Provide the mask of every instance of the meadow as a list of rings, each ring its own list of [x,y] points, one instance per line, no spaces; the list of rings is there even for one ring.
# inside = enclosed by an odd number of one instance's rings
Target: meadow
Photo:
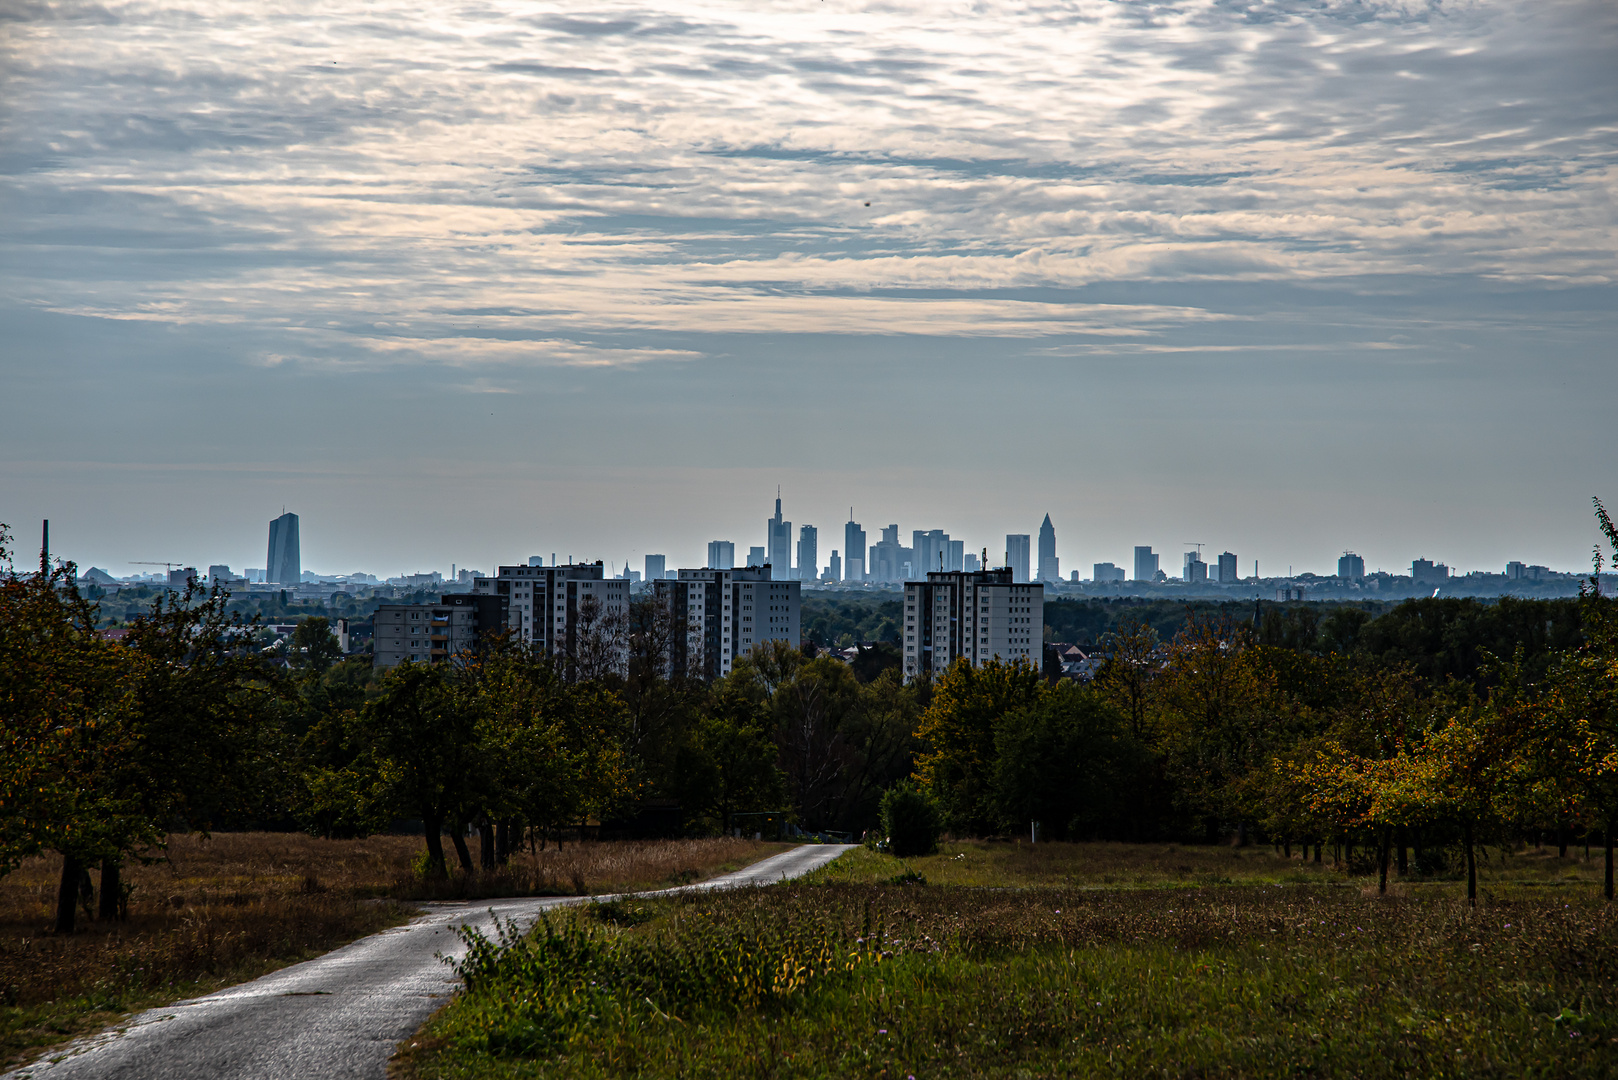
[[[83,920],[71,937],[51,934],[61,864],[59,855],[31,859],[0,881],[0,1062],[12,1063],[36,1051],[117,1021],[123,1014],[217,989],[308,958],[412,917],[420,900],[513,895],[568,895],[659,888],[713,876],[770,854],[785,846],[732,839],[550,844],[545,851],[522,851],[497,872],[428,883],[417,873],[426,846],[420,836],[377,835],[360,840],[326,840],[295,833],[219,833],[212,836],[173,835],[161,861],[125,866],[125,880],[130,889],[127,921]]]
[[[396,1073],[423,1080],[524,1077],[1351,1076],[1606,1076],[1618,1069],[1618,919],[1600,898],[1598,866],[1550,851],[1498,855],[1475,908],[1454,880],[1401,880],[1380,896],[1374,880],[1260,849],[967,843],[906,863],[861,849],[800,882],[724,894],[602,904],[555,916],[531,934],[477,943],[462,970],[468,989],[400,1050]]]

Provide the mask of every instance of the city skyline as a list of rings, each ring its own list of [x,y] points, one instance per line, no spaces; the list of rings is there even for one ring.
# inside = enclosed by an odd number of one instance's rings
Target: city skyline
[[[541,542],[527,545],[535,550],[508,549],[481,563],[461,556],[389,566],[362,555],[361,561],[349,566],[303,558],[301,570],[328,577],[362,572],[382,579],[437,570],[449,581],[454,575],[446,566],[489,574],[493,567],[519,559],[542,558],[545,564],[603,560],[612,576],[627,568],[640,574],[647,556],[662,556],[666,570],[715,566],[715,545],[723,545],[722,569],[749,564],[743,552],[769,551],[767,544],[751,544],[753,538],[740,533],[731,538],[713,537],[697,546],[699,550],[686,559],[682,547],[644,543],[626,554],[569,548]],[[1140,580],[1139,551],[1147,548],[1154,560],[1150,569],[1180,580],[1180,564],[1198,544],[1134,544],[1122,552],[1073,553],[1064,529],[1047,510],[1032,533],[1003,533],[998,552],[992,543],[974,544],[958,535],[947,537],[970,558],[987,549],[990,567],[1021,565],[1030,580],[1041,580],[1030,542],[1037,536],[1043,545],[1047,526],[1054,535],[1056,556],[1063,568],[1059,581],[1069,582],[1075,568],[1083,581],[1092,579],[1092,566],[1110,562],[1125,571],[1127,580]],[[1470,565],[1428,550],[1414,551],[1398,563],[1378,562],[1348,544],[1320,557],[1318,565],[1289,560],[1268,564],[1250,551],[1228,550],[1231,545],[1202,543],[1215,570],[1205,572],[1208,581],[1222,581],[1217,565],[1233,556],[1236,580],[1250,579],[1256,557],[1262,579],[1314,574],[1326,578],[1340,573],[1347,555],[1362,573],[1409,575],[1418,559],[1447,565],[1456,575],[1471,571],[1504,574],[1510,564],[1543,565],[1562,573],[1583,574],[1589,567],[1561,566],[1510,553],[1495,565]],[[133,568],[148,560],[82,559],[62,546],[75,544],[70,530],[64,537],[59,520],[52,523],[52,556],[75,560],[82,573],[94,566],[116,577],[134,577],[143,571]],[[933,538],[919,534],[949,534],[950,530],[896,522],[875,523],[861,518],[853,506],[853,522],[871,542],[857,557],[867,559],[882,532],[896,525],[899,545],[904,546],[913,532],[925,542]],[[181,565],[228,566],[237,576],[251,569],[274,578],[273,568],[257,566],[252,559],[220,559],[217,552],[189,552],[188,557],[165,560]],[[763,522],[766,535],[777,520],[792,528],[789,566],[797,573],[803,528],[822,529],[814,523],[783,520],[791,500],[776,496],[774,517]],[[284,521],[290,530],[293,561],[299,558],[301,515],[284,507],[280,516],[268,521],[272,549]],[[816,569],[824,572],[834,550],[845,567],[848,553],[840,547],[817,551]],[[25,560],[31,548],[25,530],[12,525],[18,560]],[[842,544],[848,533],[847,522],[833,527],[832,535]],[[1016,539],[1023,543],[1020,554],[1006,546]],[[922,577],[927,568],[912,567],[911,577]],[[872,566],[861,567],[867,575],[876,573]],[[472,546],[488,546],[485,539]]]

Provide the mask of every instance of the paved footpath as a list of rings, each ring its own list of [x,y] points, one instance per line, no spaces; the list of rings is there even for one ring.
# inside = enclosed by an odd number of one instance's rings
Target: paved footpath
[[[470,925],[491,933],[493,916],[530,924],[543,910],[607,897],[496,900],[423,904],[429,914],[308,961],[214,994],[141,1013],[117,1029],[58,1048],[40,1061],[6,1074],[7,1080],[307,1080],[331,1078],[383,1078],[395,1046],[418,1028],[456,990],[456,979],[438,954],[459,958],[465,950],[455,928]],[[772,883],[820,868],[849,849],[840,845],[807,845],[787,851],[720,878],[651,895]]]

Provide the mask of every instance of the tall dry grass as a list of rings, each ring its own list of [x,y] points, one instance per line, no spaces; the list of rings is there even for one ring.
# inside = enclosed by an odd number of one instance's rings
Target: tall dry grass
[[[0,1061],[8,1062],[113,1020],[120,1013],[217,988],[314,955],[411,917],[416,900],[511,895],[596,893],[658,887],[709,877],[786,846],[734,840],[567,843],[561,850],[523,851],[497,872],[424,883],[414,871],[425,846],[420,836],[377,836],[359,840],[325,840],[294,833],[220,833],[206,839],[192,834],[172,836],[160,862],[127,864],[124,879],[132,888],[127,922],[98,922],[81,909],[78,933],[66,937],[51,934],[61,863],[57,855],[34,858],[0,881]]]

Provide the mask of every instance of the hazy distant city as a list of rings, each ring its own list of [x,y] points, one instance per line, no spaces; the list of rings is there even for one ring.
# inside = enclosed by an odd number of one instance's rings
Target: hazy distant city
[[[941,529],[910,529],[907,536],[897,522],[878,526],[851,518],[823,544],[820,527],[787,520],[781,497],[756,536],[763,542],[714,538],[697,568],[716,570],[751,568],[767,571],[769,578],[819,590],[895,590],[932,572],[968,573],[1006,567],[1013,582],[1042,584],[1053,596],[1223,597],[1238,596],[1287,601],[1374,599],[1397,600],[1420,596],[1573,596],[1590,573],[1511,561],[1497,569],[1457,568],[1419,554],[1398,570],[1367,570],[1363,557],[1348,549],[1338,557],[1334,573],[1298,572],[1243,560],[1239,553],[1194,543],[1166,551],[1142,544],[1112,560],[1064,566],[1057,527],[1048,513],[1033,531],[996,537],[995,545],[973,548]],[[148,562],[163,569],[120,574],[103,567],[80,567],[80,582],[109,590],[156,584],[180,588],[188,578],[247,594],[286,592],[290,599],[317,599],[337,593],[389,596],[420,590],[473,591],[478,581],[497,576],[498,570],[450,562],[447,567],[386,576],[362,570],[344,574],[320,573],[302,568],[300,515],[287,511],[269,523],[264,566],[235,568],[221,563],[200,567]],[[638,565],[590,554],[513,552],[513,562],[532,567],[602,563],[602,578],[627,582],[638,591],[656,580],[677,580],[681,566],[665,554],[646,554]]]

